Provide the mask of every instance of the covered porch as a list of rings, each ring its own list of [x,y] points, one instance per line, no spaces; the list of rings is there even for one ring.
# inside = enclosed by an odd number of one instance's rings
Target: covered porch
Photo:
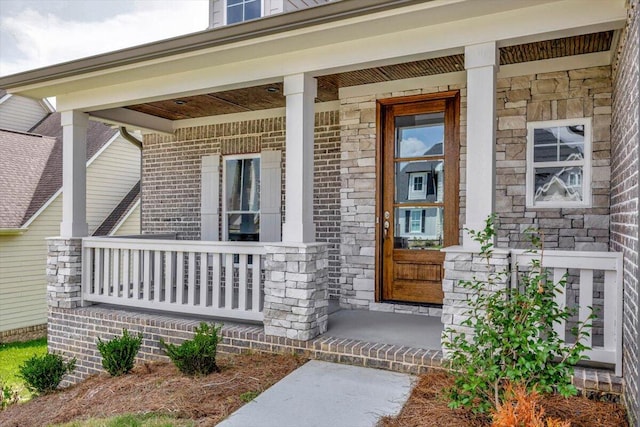
[[[602,305],[601,329],[591,358],[621,372],[621,257],[608,254],[603,217],[609,215],[605,158],[595,158],[593,210],[544,212],[526,205],[524,190],[526,160],[521,141],[528,122],[593,115],[598,156],[605,156],[606,105],[595,105],[599,89],[608,87],[601,67],[610,67],[616,32],[623,23],[624,10],[599,3],[584,14],[574,14],[578,1],[559,1],[550,20],[547,9],[535,1],[508,5],[489,2],[482,12],[467,4],[461,19],[461,5],[426,2],[387,6],[374,0],[374,10],[337,21],[349,6],[326,5],[333,15],[316,28],[314,12],[289,35],[277,29],[287,23],[287,17],[266,18],[267,35],[243,39],[241,26],[184,37],[191,47],[164,57],[148,58],[158,45],[131,51],[141,62],[134,67],[117,62],[24,90],[33,95],[56,93],[64,117],[64,203],[60,237],[49,239],[49,296],[53,335],[72,340],[72,336],[56,328],[74,316],[104,319],[135,319],[139,316],[118,311],[119,306],[139,313],[146,323],[178,314],[256,323],[253,328],[229,326],[231,347],[315,350],[322,357],[365,364],[399,364],[412,370],[439,366],[442,327],[461,325],[466,295],[456,284],[482,270],[477,259],[478,246],[463,229],[482,229],[484,218],[496,211],[509,218],[498,234],[495,268],[517,272],[522,231],[533,223],[555,230],[548,259],[557,279],[571,270],[581,306]],[[459,102],[453,134],[459,149],[449,194],[455,201],[445,220],[456,223],[439,267],[428,271],[440,285],[441,304],[420,304],[385,297],[381,269],[386,232],[401,227],[399,222],[388,225],[380,198],[380,109],[385,100],[437,99],[445,93]],[[143,233],[177,233],[177,240],[143,238],[87,238],[84,163],[88,119],[143,131],[142,226]],[[249,158],[260,155],[260,209],[225,210],[225,161]],[[345,309],[370,310],[362,314],[341,310],[330,316],[332,300]],[[386,327],[371,329],[366,316],[373,316]],[[253,235],[249,241],[229,241],[233,234]],[[592,236],[587,230],[591,221],[600,225]],[[260,232],[243,230],[259,221]],[[559,230],[579,228],[577,233],[565,235]],[[228,215],[239,215],[235,230]],[[567,77],[574,70],[583,77]],[[254,215],[247,223],[241,215]]]

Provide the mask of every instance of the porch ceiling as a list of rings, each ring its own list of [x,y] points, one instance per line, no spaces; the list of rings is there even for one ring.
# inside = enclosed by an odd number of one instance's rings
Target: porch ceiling
[[[285,107],[285,100],[281,81],[269,84],[201,95],[177,98],[129,106],[128,109],[171,120],[178,120]],[[447,56],[328,75],[318,76],[318,94],[315,102],[324,102],[338,100],[338,88],[454,72],[464,70],[464,54]],[[505,65],[606,51],[610,50],[614,36],[614,31],[601,32],[510,46],[500,48],[500,64]]]

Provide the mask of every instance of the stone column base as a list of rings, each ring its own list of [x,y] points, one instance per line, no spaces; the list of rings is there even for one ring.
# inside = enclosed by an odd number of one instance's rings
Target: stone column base
[[[468,303],[472,291],[462,286],[461,282],[476,280],[486,282],[490,274],[505,273],[498,276],[491,287],[487,284],[486,291],[495,291],[509,287],[510,274],[506,274],[510,268],[510,250],[494,248],[493,254],[488,261],[477,252],[460,246],[454,246],[443,249],[445,253],[445,260],[444,264],[445,274],[442,284],[444,295],[441,319],[445,330],[451,329],[459,333],[464,332],[468,338],[473,335],[473,329],[461,324],[468,319],[467,313],[469,309]],[[442,338],[443,344],[451,338],[445,333]]]
[[[74,308],[82,306],[81,286],[82,280],[82,238],[69,238],[53,237],[47,239],[48,250],[47,267],[47,297],[48,305],[52,307],[67,308]]]
[[[264,299],[264,322],[265,334],[307,341],[327,331],[328,321],[328,245],[323,243],[303,244],[283,243],[266,245]]]

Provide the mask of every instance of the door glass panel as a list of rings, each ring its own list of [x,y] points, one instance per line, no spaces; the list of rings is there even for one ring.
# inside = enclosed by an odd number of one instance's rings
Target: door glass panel
[[[396,135],[396,158],[409,158],[414,157],[437,156],[443,155],[444,130],[444,112],[436,113],[403,116],[399,116],[395,118]]]
[[[439,203],[443,202],[444,192],[444,160],[419,160],[421,161],[401,162],[396,162],[396,188],[395,203],[416,202],[435,202]]]
[[[443,207],[430,207],[409,206],[405,207],[395,208],[394,249],[438,250],[442,248],[443,240]]]

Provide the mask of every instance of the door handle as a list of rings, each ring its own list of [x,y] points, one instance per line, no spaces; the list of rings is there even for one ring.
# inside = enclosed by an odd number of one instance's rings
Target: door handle
[[[390,224],[388,220],[385,220],[383,226],[384,235],[384,239],[387,239],[388,237],[388,235]]]

